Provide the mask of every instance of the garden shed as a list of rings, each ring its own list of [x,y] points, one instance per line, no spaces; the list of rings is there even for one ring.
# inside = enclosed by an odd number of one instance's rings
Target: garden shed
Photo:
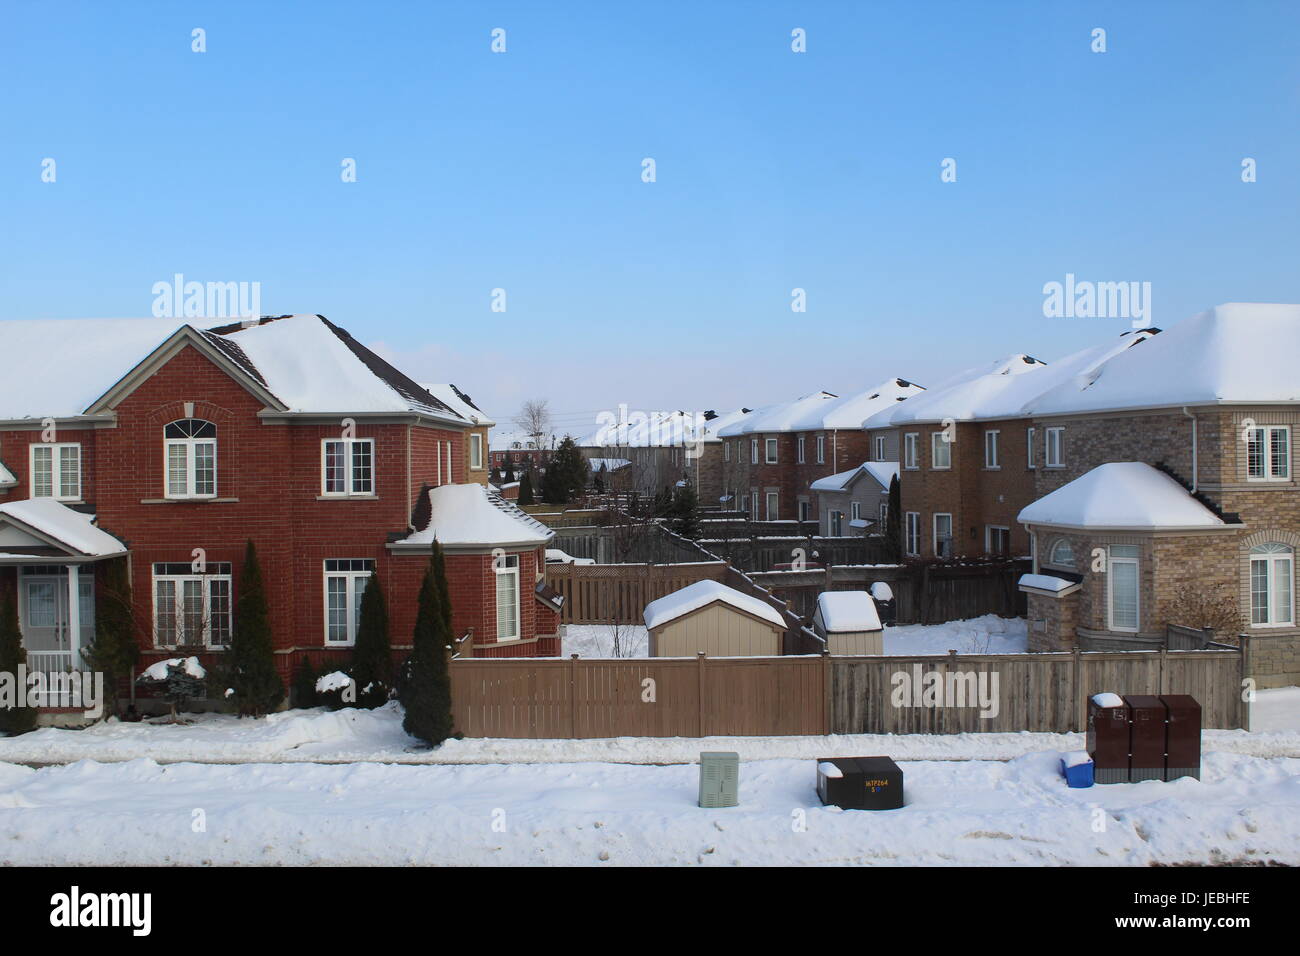
[[[819,594],[813,618],[813,630],[826,641],[828,651],[833,655],[883,655],[883,630],[874,600],[867,591],[832,591]]]
[[[712,580],[701,580],[648,604],[643,614],[649,636],[648,651],[649,657],[693,657],[701,651],[710,656],[776,656],[781,654],[785,622],[781,614],[767,602]]]

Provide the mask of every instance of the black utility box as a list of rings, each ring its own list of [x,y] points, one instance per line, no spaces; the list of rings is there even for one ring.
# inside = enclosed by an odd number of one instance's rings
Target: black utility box
[[[904,804],[903,772],[889,756],[869,756],[852,758],[818,758],[817,787],[818,795],[824,805],[833,805],[846,809],[881,810],[902,808]]]
[[[1201,707],[1194,697],[1187,695],[1161,695],[1160,699],[1166,708],[1165,780],[1172,781],[1184,776],[1200,779],[1201,735]]]
[[[1128,706],[1115,694],[1099,694],[1089,698],[1086,749],[1094,764],[1094,779],[1097,784],[1127,783],[1129,779],[1129,754],[1130,734]],[[1104,706],[1099,701],[1117,701],[1113,706]]]
[[[1134,783],[1149,780],[1165,780],[1165,725],[1166,707],[1159,697],[1150,695],[1127,695],[1123,698],[1129,707],[1130,731],[1129,781]]]

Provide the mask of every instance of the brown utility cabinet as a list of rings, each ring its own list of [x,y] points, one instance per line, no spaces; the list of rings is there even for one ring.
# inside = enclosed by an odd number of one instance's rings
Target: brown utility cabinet
[[[1124,699],[1129,709],[1130,742],[1129,749],[1129,781],[1165,780],[1166,706],[1159,697],[1150,695],[1126,695]]]
[[[1197,700],[1189,695],[1160,695],[1166,710],[1165,780],[1175,780],[1185,775],[1200,780],[1201,741],[1201,708]]]
[[[1091,695],[1088,699],[1088,720],[1086,738],[1086,749],[1094,763],[1094,781],[1099,784],[1127,783],[1129,779],[1129,755],[1130,733],[1128,706],[1123,703],[1115,707],[1100,707]]]

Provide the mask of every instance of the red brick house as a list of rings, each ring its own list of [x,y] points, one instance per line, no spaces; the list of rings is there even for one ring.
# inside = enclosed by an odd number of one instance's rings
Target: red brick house
[[[361,593],[372,576],[382,582],[389,604],[394,648],[409,646],[417,591],[434,535],[446,544],[454,623],[462,654],[528,656],[558,652],[558,614],[544,587],[544,547],[551,533],[467,475],[470,421],[320,315],[297,315],[208,329],[171,320],[37,321],[0,323],[0,349],[14,369],[0,391],[0,589],[16,596],[31,667],[51,671],[85,667],[79,651],[90,642],[103,561],[128,560],[144,667],[182,647],[199,647],[206,664],[217,659],[229,640],[246,540],[256,543],[265,579],[279,670],[286,679],[304,655],[320,664],[346,661],[355,633]]]

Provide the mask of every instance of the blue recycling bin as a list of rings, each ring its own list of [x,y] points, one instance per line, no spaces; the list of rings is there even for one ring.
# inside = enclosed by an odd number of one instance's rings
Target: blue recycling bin
[[[1094,764],[1091,758],[1077,762],[1069,760],[1067,756],[1063,755],[1060,761],[1061,772],[1070,788],[1088,788],[1094,786]]]

